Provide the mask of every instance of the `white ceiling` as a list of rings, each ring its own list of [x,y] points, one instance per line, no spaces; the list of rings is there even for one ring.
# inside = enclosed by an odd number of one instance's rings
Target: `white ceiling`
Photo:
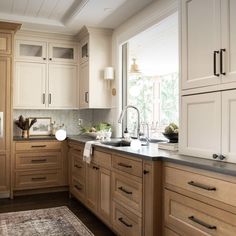
[[[82,27],[84,25],[96,27],[115,28],[139,11],[154,0],[0,0],[0,20],[5,21],[10,21],[22,23],[22,28],[24,29],[44,31],[50,31],[71,34],[76,34]]]
[[[140,70],[144,75],[151,76],[158,76],[174,72],[178,72],[179,66],[178,40],[178,14],[176,13],[161,21],[160,23],[141,33],[136,36],[129,41],[129,63],[132,64],[132,58],[136,58],[136,64],[138,64]]]

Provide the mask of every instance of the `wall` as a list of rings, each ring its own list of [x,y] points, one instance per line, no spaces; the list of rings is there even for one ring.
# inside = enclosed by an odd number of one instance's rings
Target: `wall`
[[[131,38],[155,24],[156,24],[166,17],[172,14],[177,11],[177,0],[156,0],[141,11],[132,17],[127,21],[114,30],[112,41],[112,53],[113,57],[112,59],[113,63],[112,63],[116,73],[115,77],[115,81],[114,81],[112,86],[116,88],[118,94],[112,99],[113,108],[111,112],[110,111],[110,116],[114,121],[117,120],[119,115],[121,111],[122,97],[122,87],[121,80],[122,82],[121,71],[121,45],[126,42]],[[121,133],[121,127],[118,123],[114,123],[115,127],[114,126],[115,135],[120,137]]]
[[[57,124],[65,124],[66,130],[67,130],[67,134],[76,135],[80,133],[80,131],[78,123],[78,119],[82,119],[83,121],[83,125],[91,125],[93,122],[93,110],[42,110],[14,110],[13,115],[13,120],[17,119],[22,114],[24,118],[31,117],[51,117],[52,121],[56,121]],[[13,135],[21,135],[21,130],[14,125],[13,124],[14,129],[13,130]]]

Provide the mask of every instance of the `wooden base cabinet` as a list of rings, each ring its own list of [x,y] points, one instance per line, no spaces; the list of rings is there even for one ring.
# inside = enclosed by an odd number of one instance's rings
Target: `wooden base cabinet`
[[[231,236],[235,235],[236,229],[236,213],[235,190],[236,178],[233,176],[227,176],[211,172],[169,163],[165,163],[164,172],[164,226],[174,231],[177,235],[186,236],[192,235],[195,236],[204,236],[208,235],[221,236]],[[166,228],[164,231],[164,235],[172,235]]]
[[[68,182],[67,174],[67,150],[65,144],[61,142],[55,141],[19,141],[13,143],[14,150],[13,173],[13,191],[39,189],[53,187],[67,186]]]

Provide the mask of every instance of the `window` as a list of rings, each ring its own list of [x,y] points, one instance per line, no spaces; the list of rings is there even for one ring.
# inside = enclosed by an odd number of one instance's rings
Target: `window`
[[[123,90],[125,87],[126,91],[123,97],[124,100],[123,105],[133,105],[139,108],[141,120],[141,129],[145,132],[149,131],[149,134],[153,136],[153,138],[160,136],[159,135],[169,123],[173,122],[178,124],[179,116],[179,94],[178,53],[178,20],[177,13],[175,13],[154,26],[131,39],[123,46],[123,52],[127,55],[123,62],[123,67],[127,66],[126,76],[123,75]],[[127,113],[127,120],[125,125],[131,134],[135,136],[137,135],[137,115],[135,111],[129,110]]]

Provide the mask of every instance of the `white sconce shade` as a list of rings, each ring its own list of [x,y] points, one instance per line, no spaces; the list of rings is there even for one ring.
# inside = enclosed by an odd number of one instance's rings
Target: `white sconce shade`
[[[114,71],[113,67],[106,67],[104,70],[104,79],[107,80],[113,80],[114,78]]]

